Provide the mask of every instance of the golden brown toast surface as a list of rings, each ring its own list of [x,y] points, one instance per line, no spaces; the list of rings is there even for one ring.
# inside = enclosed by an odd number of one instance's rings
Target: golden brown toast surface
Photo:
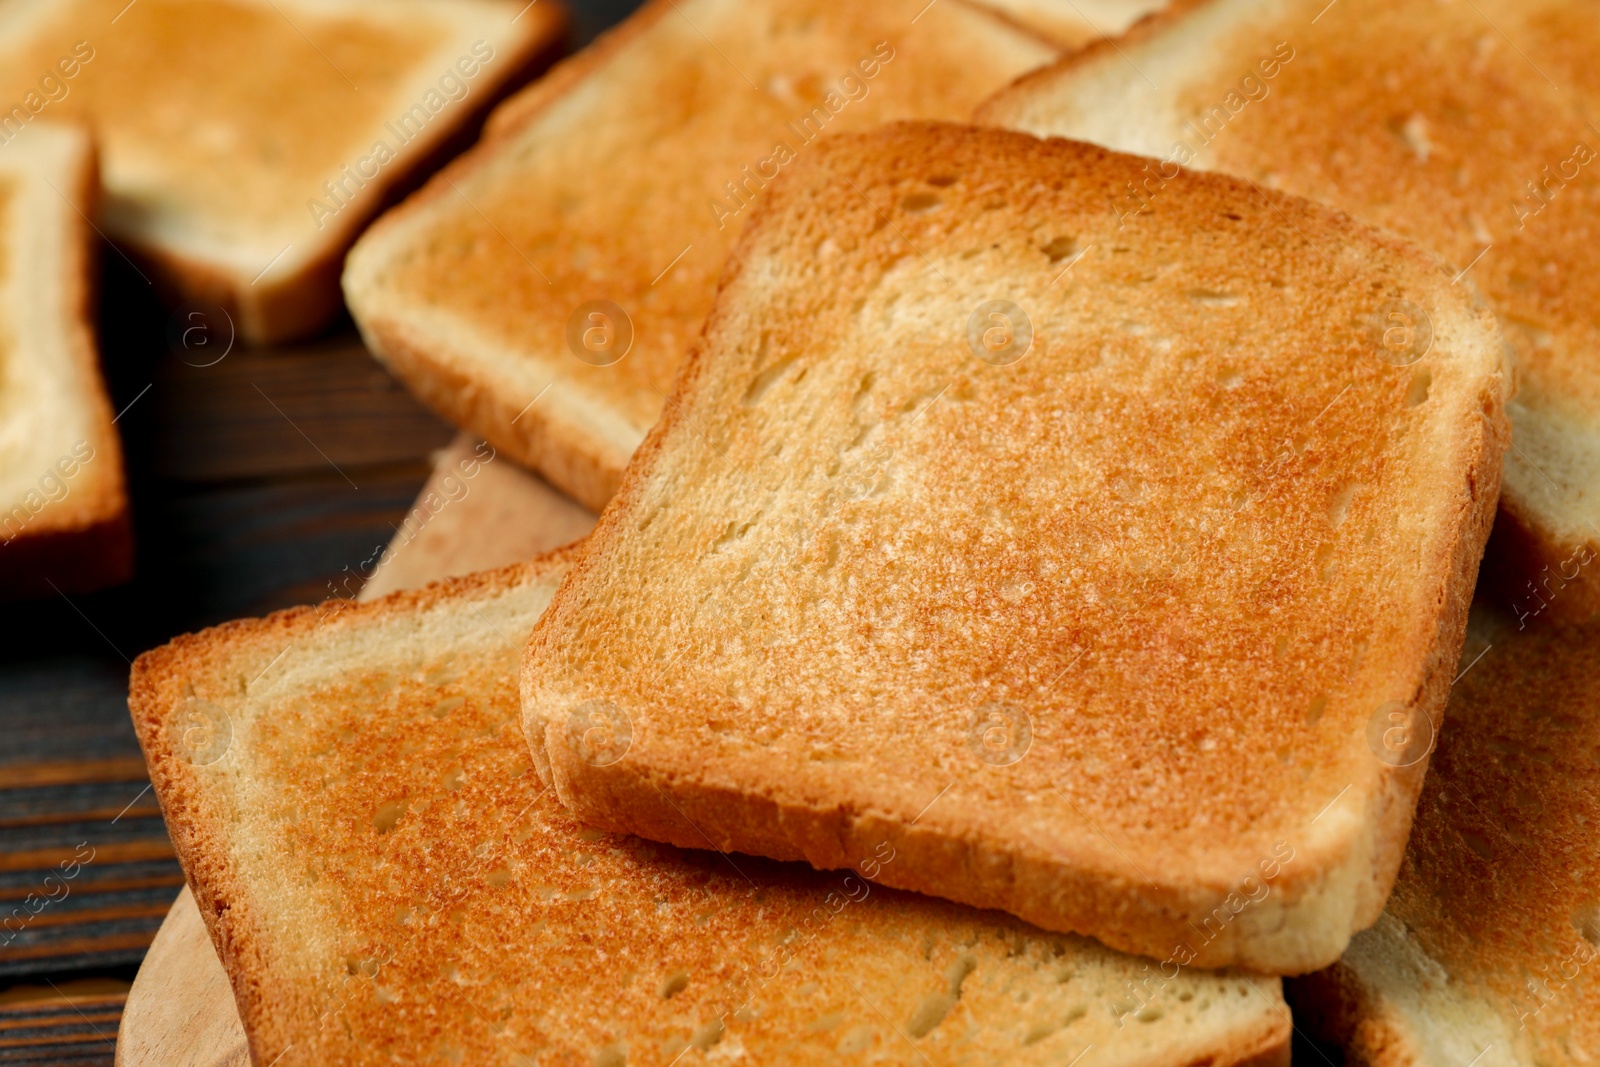
[[[559,8],[548,2],[533,6],[513,25],[519,4],[347,0],[318,4],[297,0],[70,0],[58,4],[13,0],[0,10],[0,143],[23,139],[38,121],[69,119],[92,125],[99,141],[106,192],[103,226],[111,236],[143,251],[182,294],[226,305],[247,336],[279,336],[295,309],[256,310],[275,286],[325,267],[321,261],[341,254],[393,185],[452,129],[458,127],[565,24]],[[452,66],[464,57],[473,74],[466,76]],[[420,118],[405,118],[420,103]]]
[[[1520,360],[1519,402],[1588,420],[1600,418],[1600,377],[1594,373],[1594,353],[1600,350],[1600,271],[1587,269],[1600,237],[1594,206],[1600,195],[1600,174],[1588,169],[1600,140],[1585,114],[1600,97],[1600,72],[1592,68],[1600,36],[1594,3],[1495,2],[1454,5],[1369,0],[1337,6],[1323,17],[1327,27],[1283,69],[1273,106],[1281,117],[1243,123],[1216,141],[1216,165],[1343,208],[1432,248],[1469,275],[1496,307]],[[1570,160],[1571,187],[1557,177],[1545,206],[1527,188]],[[1195,85],[1184,105],[1197,111],[1204,89]],[[1559,81],[1554,86],[1538,73],[1543,66]],[[1243,54],[1248,44],[1229,44],[1231,54]],[[1337,120],[1360,115],[1372,125]],[[1286,19],[1277,27],[1285,37],[1293,24]],[[1382,70],[1378,84],[1365,75]]]
[[[1347,1041],[1356,1062],[1382,1067],[1405,1062],[1430,1067],[1480,1055],[1492,1067],[1519,1064],[1567,1067],[1589,1061],[1600,1044],[1600,990],[1593,973],[1600,964],[1600,870],[1592,843],[1600,808],[1600,725],[1593,682],[1600,670],[1600,628],[1526,626],[1480,606],[1462,660],[1466,671],[1454,691],[1399,878],[1379,930],[1359,936],[1335,972],[1308,980],[1299,1001],[1321,1026]]]
[[[701,1064],[736,1058],[752,1063],[1061,1064],[1091,1047],[1118,1064],[1286,1063],[1289,1023],[1274,979],[1188,973],[1150,986],[1160,1003],[1135,1022],[1127,989],[1150,968],[1081,938],[1051,936],[1010,919],[880,888],[860,873],[827,875],[753,859],[679,850],[583,828],[537,783],[517,721],[517,652],[568,564],[560,556],[354,607],[304,609],[183,639],[138,661],[131,703],[159,795],[192,886],[234,985],[256,1063]],[[886,846],[865,873],[899,862]]]
[[[214,206],[217,236],[246,240],[308,218],[305,203],[340,166],[367,152],[371,136],[389,117],[385,106],[410,67],[430,52],[443,20],[375,21],[367,9],[352,8],[343,16],[336,4],[322,17],[295,8],[289,20],[266,4],[217,3],[212,0],[139,0],[111,25],[127,0],[74,0],[57,6],[36,37],[11,50],[0,86],[0,100],[20,100],[80,40],[89,40],[93,56],[67,84],[67,96],[47,110],[93,122],[99,131],[114,196],[160,167],[160,184],[139,198],[141,211],[165,215],[194,202]],[[266,57],[264,64],[245,61],[245,56]]]
[[[684,354],[701,329],[724,260],[762,190],[820,137],[901,117],[964,118],[990,91],[1055,55],[1045,43],[959,1],[910,0],[843,5],[826,0],[657,0],[584,55],[503,107],[487,143],[364,237],[346,276],[347,295],[371,342],[424,399],[544,474],[597,511],[609,499],[632,452],[656,418]],[[606,350],[574,354],[592,321],[582,310],[604,300]]]
[[[982,111],[987,120],[1041,134],[1073,136],[1247,177],[1258,184],[1323,200],[1436,250],[1489,298],[1517,355],[1519,390],[1511,411],[1518,441],[1507,460],[1505,554],[1518,574],[1501,599],[1529,600],[1524,582],[1560,565],[1578,545],[1600,545],[1600,376],[1594,372],[1600,337],[1600,271],[1594,268],[1600,240],[1600,134],[1590,120],[1600,102],[1600,24],[1588,0],[1482,0],[1446,4],[1429,0],[1214,0],[1184,4],[1113,46],[1101,46],[1008,89]],[[1575,617],[1600,609],[1600,578],[1587,572],[1555,610]],[[1141,70],[1161,85],[1151,90]]]
[[[579,568],[536,631],[524,673],[525,724],[564,801],[599,825],[843,868],[884,835],[913,860],[885,878],[1160,957],[1188,944],[1200,960],[1303,971],[1336,958],[1350,932],[1375,920],[1398,861],[1422,768],[1385,766],[1367,745],[1368,722],[1385,706],[1438,718],[1496,494],[1503,381],[1493,321],[1433,258],[1304,200],[1256,194],[1232,178],[1187,175],[1123,228],[1105,207],[1145,164],[1084,145],[940,124],[902,124],[818,149],[748,233],[680,389]],[[567,723],[592,701],[608,701],[635,725],[624,759],[594,764],[567,744]],[[1399,366],[1380,356],[1387,311],[1427,306],[1434,334]],[[1204,919],[1265,864],[1275,873],[1268,901],[1199,936]]]

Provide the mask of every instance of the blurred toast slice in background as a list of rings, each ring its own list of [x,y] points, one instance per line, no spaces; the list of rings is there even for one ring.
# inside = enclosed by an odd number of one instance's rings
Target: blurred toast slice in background
[[[1377,927],[1356,936],[1340,963],[1294,985],[1296,1013],[1312,1031],[1344,1043],[1352,1067],[1581,1067],[1600,1052],[1600,872],[1593,831],[1600,818],[1600,701],[1593,681],[1600,676],[1600,627],[1537,625],[1519,631],[1513,619],[1480,603],[1475,609],[1461,667],[1395,890]]]
[[[1048,934],[1011,919],[877,887],[870,877],[900,861],[886,845],[861,873],[827,875],[750,858],[687,852],[583,828],[538,784],[518,722],[517,659],[532,626],[570,565],[567,552],[356,606],[336,601],[185,637],[137,661],[130,703],[156,789],[197,902],[233,986],[256,1064],[545,1063],[660,1066],[742,1059],[747,1063],[831,1067],[845,1057],[900,1064],[1064,1064],[1092,1049],[1096,1062],[1143,1067],[1287,1065],[1291,1026],[1277,979],[1188,971],[1170,976],[1086,939]]]
[[[490,120],[487,140],[366,233],[351,256],[345,279],[346,296],[371,349],[426,403],[597,511],[613,495],[626,463],[655,420],[685,354],[702,327],[725,257],[767,184],[828,134],[906,116],[964,118],[985,95],[1056,55],[1043,41],[961,0],[879,0],[867,5],[825,0],[654,0],[591,48],[503,106]]]
[[[95,153],[87,131],[75,125],[40,122],[25,141],[0,147],[0,596],[44,597],[90,591],[127,580],[132,574],[132,544],[121,448],[101,371],[94,332],[95,240],[89,219],[94,213],[98,186]]]
[[[233,317],[240,337],[263,344],[313,333],[333,320],[341,308],[338,280],[346,249],[386,200],[479,115],[501,88],[560,47],[567,22],[554,0],[325,0],[10,0],[0,5],[0,152],[13,150],[40,120],[71,117],[94,127],[102,161],[101,229],[144,263],[171,297],[218,304]]]
[[[1438,720],[1456,664],[1470,595],[1498,493],[1504,352],[1491,315],[1431,254],[1322,206],[1215,175],[1179,175],[1148,211],[1121,228],[1106,208],[1146,162],[1086,145],[974,127],[905,122],[820,146],[774,189],[733,259],[703,340],[581,562],[534,633],[524,671],[524,722],[542,772],[582,821],[659,840],[848,867],[885,839],[907,860],[884,871],[885,882],[1019,915],[1166,961],[1296,974],[1336,961],[1351,933],[1375,922],[1399,863],[1423,767],[1388,765],[1368,746],[1371,721],[1390,714]],[[1389,307],[1427,308],[1434,335],[1405,367],[1385,359],[1379,324]],[[602,714],[631,724],[632,748],[618,760],[587,760],[574,725]]]
[[[1515,439],[1506,456],[1505,491],[1485,573],[1497,601],[1516,614],[1578,620],[1600,611],[1600,424],[1600,135],[1590,118],[1600,110],[1600,24],[1594,4],[1572,0],[1339,0],[1188,0],[1113,43],[1101,44],[1017,83],[980,111],[982,120],[1039,134],[1079,138],[1161,159],[1117,200],[1118,213],[1138,211],[1177,165],[1227,171],[1267,186],[1322,200],[1437,251],[1488,297],[1518,358],[1518,393],[1509,408]],[[1413,326],[1396,320],[1397,338]]]
[[[1167,0],[978,0],[983,4],[1003,13],[1017,22],[1045,36],[1066,49],[1077,49],[1098,39],[1120,35],[1140,19],[1167,6]]]

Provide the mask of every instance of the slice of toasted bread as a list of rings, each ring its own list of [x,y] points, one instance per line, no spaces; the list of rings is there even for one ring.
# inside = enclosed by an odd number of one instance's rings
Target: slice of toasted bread
[[[1087,145],[942,124],[902,124],[820,148],[781,186],[736,253],[703,341],[585,558],[534,635],[524,673],[525,723],[540,766],[581,819],[659,839],[848,867],[886,839],[905,857],[884,879],[1156,956],[1290,973],[1327,965],[1380,911],[1402,851],[1422,768],[1384,766],[1367,747],[1367,724],[1382,707],[1436,718],[1443,706],[1498,485],[1503,349],[1488,313],[1428,254],[1323,207],[1214,175],[1178,175],[1151,209],[1122,227],[1104,207],[1146,164]],[[632,720],[634,747],[615,763],[585,761],[567,733],[599,701]],[[1379,358],[1383,311],[1424,307],[1434,323],[1431,347],[1408,367]]]
[[[1118,36],[1140,19],[1167,6],[1167,0],[979,0],[983,4],[1000,12],[1068,49],[1076,49],[1101,38]]]
[[[566,19],[555,0],[183,0],[18,0],[0,9],[0,147],[22,139],[39,119],[74,116],[93,126],[100,144],[104,187],[102,228],[142,259],[177,296],[219,304],[231,315],[242,338],[262,342],[285,340],[320,329],[341,309],[338,278],[347,248],[390,196],[492,102],[500,88],[560,45]]]
[[[131,573],[132,547],[120,444],[100,370],[92,325],[94,256],[90,223],[97,185],[95,153],[88,133],[77,126],[41,123],[26,141],[0,148],[0,596],[40,596],[89,591],[126,580]]]
[[[1475,1062],[1485,1067],[1572,1067],[1592,1063],[1600,1048],[1600,868],[1592,841],[1600,813],[1600,710],[1593,681],[1600,673],[1600,627],[1525,627],[1480,603],[1475,609],[1457,683],[1417,813],[1414,832],[1390,902],[1377,927],[1356,937],[1339,965],[1297,983],[1297,1010],[1323,1035],[1344,1041],[1352,1064],[1362,1067],[1454,1067]]]
[[[1116,42],[1102,45],[1019,82],[981,110],[981,119],[1043,135],[1068,135],[1190,166],[1229,171],[1270,187],[1321,199],[1436,250],[1479,286],[1496,310],[1518,358],[1519,393],[1509,408],[1517,445],[1508,456],[1502,511],[1486,569],[1504,602],[1526,612],[1546,602],[1553,617],[1582,618],[1600,610],[1600,569],[1585,565],[1600,549],[1600,386],[1593,354],[1600,349],[1600,270],[1595,270],[1594,198],[1600,194],[1600,135],[1587,117],[1600,105],[1600,76],[1593,63],[1600,39],[1593,5],[1573,0],[1473,0],[1469,3],[1398,0],[1188,0]],[[1132,210],[1151,193],[1126,189],[1117,210]],[[1143,180],[1153,190],[1162,186],[1159,167]]]
[[[491,120],[488,140],[365,235],[349,259],[346,296],[370,346],[426,403],[598,511],[614,492],[629,458],[657,417],[676,371],[711,305],[718,271],[763,188],[823,135],[909,115],[963,119],[986,94],[1056,54],[1042,41],[958,0],[881,0],[853,5],[824,0],[655,0],[594,47],[504,106]]]
[[[356,607],[299,610],[186,637],[137,661],[130,704],[160,800],[193,890],[234,986],[255,1063],[290,1065],[415,1062],[658,1065],[720,1062],[833,1066],[842,1058],[905,1064],[1064,1064],[1092,1049],[1096,1062],[1134,1065],[1287,1064],[1290,1024],[1276,980],[1185,971],[1166,982],[1150,965],[1078,938],[1049,935],[1008,918],[880,888],[864,875],[829,875],[748,858],[689,853],[582,828],[536,781],[517,719],[516,656],[569,564],[560,555]],[[865,875],[905,862],[884,846]]]

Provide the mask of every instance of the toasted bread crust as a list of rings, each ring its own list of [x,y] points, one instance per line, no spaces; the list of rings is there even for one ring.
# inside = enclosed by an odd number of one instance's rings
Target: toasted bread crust
[[[1164,7],[1162,0],[1128,0],[1121,10],[1107,13],[1123,21],[1126,25],[1099,25],[1071,0],[1033,0],[972,0],[978,5],[992,10],[995,15],[1070,52],[1074,52],[1106,38],[1118,36],[1144,20],[1152,17]]]
[[[623,21],[609,28],[583,50],[562,60],[544,78],[508,99],[489,116],[484,128],[484,140],[514,136],[585,80],[593,72],[602,69],[630,44],[673,10],[672,0],[646,0]],[[428,197],[443,195],[443,190],[431,188],[420,193],[416,202],[421,203]]]
[[[1443,580],[1438,588],[1432,617],[1436,627],[1436,638],[1414,706],[1425,713],[1436,732],[1444,726],[1449,696],[1465,640],[1468,618],[1485,546],[1490,537],[1501,495],[1503,442],[1509,439],[1509,423],[1500,397],[1487,398],[1467,474],[1454,539],[1445,546],[1446,557],[1438,561]],[[1426,757],[1410,767],[1384,769],[1382,790],[1374,806],[1373,822],[1376,827],[1370,879],[1364,883],[1352,930],[1365,930],[1378,920],[1400,869],[1429,762]]]
[[[1504,494],[1484,559],[1484,592],[1493,595],[1497,603],[1514,614],[1535,616],[1541,625],[1558,625],[1582,622],[1600,614],[1600,569],[1580,562],[1600,557],[1600,538],[1563,539],[1550,529],[1548,523],[1519,500]],[[1576,570],[1569,578],[1568,568]]]
[[[225,311],[239,339],[254,345],[276,345],[312,336],[329,326],[343,309],[338,283],[345,253],[361,231],[360,226],[347,226],[345,235],[334,237],[330,246],[296,273],[256,284],[225,266],[131,234],[118,234],[119,245],[149,273],[163,300],[171,305],[189,301],[212,305]],[[368,221],[380,208],[379,204],[361,214],[361,221]]]
[[[727,356],[708,350],[724,321],[740,313],[719,303],[655,430],[645,442],[591,543],[539,625],[524,661],[524,709],[537,765],[581,818],[594,824],[692,847],[714,847],[807,861],[822,868],[846,866],[885,838],[912,861],[883,874],[886,883],[1010,912],[1046,928],[1088,932],[1121,949],[1163,957],[1216,906],[1220,890],[1178,879],[1141,886],[1133,879],[1092,874],[1068,856],[997,843],[994,832],[971,824],[958,831],[897,812],[804,798],[779,785],[756,791],[737,778],[671,760],[651,762],[650,750],[608,766],[593,766],[554,740],[556,707],[566,683],[552,660],[586,601],[586,585],[606,581],[607,566],[639,522],[652,481],[663,474],[694,421],[687,410]],[[1275,973],[1303,973],[1336,959],[1350,933],[1376,920],[1398,867],[1425,766],[1386,768],[1369,758],[1370,767],[1341,797],[1358,812],[1346,837],[1297,848],[1303,857],[1276,882],[1278,929],[1212,941],[1195,951],[1199,966],[1243,965]],[[1420,572],[1429,576],[1426,614],[1415,639],[1416,687],[1405,702],[1437,724],[1461,644],[1466,609],[1497,497],[1504,422],[1503,379],[1487,376],[1481,399],[1460,427],[1463,466],[1444,510],[1449,517]],[[914,174],[922,158],[965,158],[956,146],[963,137],[985,144],[987,158],[1002,159],[1032,139],[996,131],[970,132],[936,124],[901,124],[882,134],[885,157]],[[1281,210],[1304,211],[1351,240],[1371,241],[1416,266],[1423,276],[1440,277],[1441,265],[1414,247],[1303,201],[1280,197]],[[725,295],[748,267],[763,224],[788,203],[776,196],[752,224],[724,277]],[[1095,158],[1101,150],[1051,141],[1059,155]],[[1218,175],[1200,179],[1248,195],[1248,187]],[[1492,320],[1480,309],[1472,312],[1485,338],[1493,336]],[[782,784],[790,767],[766,766],[766,779]],[[603,679],[571,689],[574,694],[617,683]]]
[[[429,406],[450,421],[484,438],[504,453],[537,471],[589,508],[599,512],[616,492],[624,469],[649,424],[636,410],[653,403],[674,375],[678,354],[642,350],[651,340],[642,336],[629,361],[651,360],[646,376],[660,381],[653,387],[590,386],[585,380],[559,377],[549,396],[510,386],[468,355],[466,342],[420,330],[410,316],[415,296],[385,291],[396,283],[382,276],[394,258],[417,249],[403,243],[408,228],[420,227],[428,212],[462,193],[474,177],[493,168],[512,143],[670,17],[683,14],[675,0],[650,0],[585,51],[558,64],[548,76],[505,102],[487,121],[483,141],[396,209],[383,216],[357,244],[343,276],[347,299],[370,347]],[[969,0],[945,0],[973,17],[1011,28],[1011,22]],[[1032,31],[1017,26],[1015,35],[1046,56],[1054,46]],[[673,311],[687,334],[699,329],[699,306],[689,322],[687,312]],[[602,288],[613,280],[602,273],[585,285]],[[591,413],[597,411],[606,417],[602,427]],[[525,354],[508,348],[507,360]],[[742,220],[728,222],[735,231]]]
[[[1143,17],[1120,36],[1099,38],[1063,56],[1054,62],[1023,74],[974,110],[973,121],[982,124],[1007,125],[1014,114],[1015,102],[1037,87],[1047,85],[1073,70],[1089,66],[1125,48],[1159,36],[1175,25],[1181,25],[1190,14],[1217,2],[1217,0],[1172,0],[1166,6]]]
[[[419,337],[404,319],[375,311],[357,318],[368,349],[403,382],[419,400],[455,426],[471,428],[497,449],[527,467],[537,470],[546,480],[592,510],[600,511],[616,492],[629,455],[566,414],[518,404],[504,391],[487,386],[452,354]]]
[[[96,310],[97,238],[88,219],[94,215],[100,189],[97,157],[87,129],[71,127],[82,141],[72,173],[51,179],[74,209],[66,214],[62,243],[65,273],[59,280],[71,349],[69,353],[80,399],[91,410],[92,432],[86,439],[93,457],[72,481],[65,499],[45,505],[16,535],[0,542],[0,597],[39,598],[90,592],[125,582],[133,575],[133,543],[120,438],[114,425],[111,403],[102,378],[94,328]],[[25,141],[6,151],[27,151]]]
[[[1341,1046],[1351,1064],[1363,1067],[1422,1067],[1417,1052],[1396,1020],[1386,1014],[1378,1001],[1350,967],[1341,962],[1323,970],[1288,982],[1289,998],[1298,1027],[1309,1036]]]
[[[629,456],[581,422],[526,402],[483,383],[458,353],[424,338],[379,297],[379,282],[370,277],[379,267],[366,267],[360,256],[377,257],[407,220],[421,216],[433,203],[455,194],[455,185],[494,163],[492,147],[530,125],[673,9],[671,0],[649,0],[623,22],[605,32],[586,49],[557,63],[547,75],[499,104],[484,122],[482,140],[395,208],[384,213],[363,234],[344,269],[342,284],[366,346],[427,406],[454,425],[468,429],[594,511],[601,510],[616,492]]]

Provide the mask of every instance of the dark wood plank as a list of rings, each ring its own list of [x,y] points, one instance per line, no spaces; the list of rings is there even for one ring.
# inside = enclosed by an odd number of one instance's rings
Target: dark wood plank
[[[424,410],[372,358],[352,331],[327,339],[287,348],[236,351],[211,367],[194,367],[178,359],[163,360],[157,368],[149,401],[162,428],[153,460],[156,476],[173,481],[211,483],[261,478],[282,478],[394,465],[414,467],[418,458],[449,443],[454,431]]]
[[[99,979],[21,986],[0,994],[0,1064],[4,1067],[111,1067],[114,1055],[114,1042],[126,997],[127,982]]]

